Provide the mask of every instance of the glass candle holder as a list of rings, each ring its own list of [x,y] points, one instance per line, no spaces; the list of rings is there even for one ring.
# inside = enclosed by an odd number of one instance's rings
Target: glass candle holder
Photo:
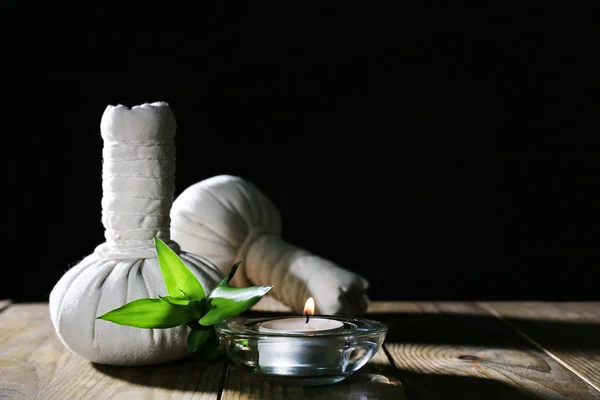
[[[277,322],[282,318],[253,318],[237,317],[220,322],[215,327],[219,339],[230,359],[238,365],[275,383],[300,386],[329,384],[341,381],[364,366],[380,349],[387,333],[387,326],[381,322],[359,318],[325,317],[313,317],[320,319],[322,328],[316,331],[273,329],[273,326],[283,326]],[[285,318],[286,326],[303,326],[304,317]]]

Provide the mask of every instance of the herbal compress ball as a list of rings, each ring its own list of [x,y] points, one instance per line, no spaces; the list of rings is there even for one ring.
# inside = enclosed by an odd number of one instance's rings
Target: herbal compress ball
[[[184,251],[205,256],[214,263],[225,273],[236,260],[244,259],[244,268],[238,272],[232,283],[238,286],[257,285],[274,285],[270,293],[276,298],[292,308],[294,312],[301,314],[307,299],[314,296],[318,313],[322,314],[354,316],[365,312],[368,304],[367,291],[369,284],[365,279],[325,259],[285,241],[281,236],[281,221],[279,212],[269,198],[254,185],[239,177],[223,175],[210,178],[195,184],[186,189],[175,199],[171,213],[171,230],[173,237]]]
[[[170,239],[170,214],[174,193],[175,151],[174,139],[176,128],[174,115],[166,103],[151,103],[129,108],[121,105],[107,107],[101,119],[101,135],[104,141],[103,156],[103,173],[102,222],[105,228],[105,242],[97,247],[94,252],[64,274],[50,294],[51,318],[59,338],[67,348],[90,361],[103,364],[124,365],[157,364],[185,357],[188,353],[186,339],[189,328],[181,327],[166,329],[143,329],[118,325],[95,318],[138,298],[156,298],[167,294],[157,259],[152,235],[158,236],[175,250],[209,293],[223,277],[215,266],[201,257],[180,251],[178,244]]]

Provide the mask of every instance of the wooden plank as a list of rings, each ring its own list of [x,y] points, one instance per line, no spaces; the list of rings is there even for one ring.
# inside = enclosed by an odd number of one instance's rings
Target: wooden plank
[[[489,308],[506,322],[521,332],[528,340],[542,348],[593,386],[600,391],[600,302],[489,302],[481,305]]]
[[[223,361],[212,365],[190,360],[186,360],[173,363],[153,366],[137,367],[121,367],[87,364],[82,367],[82,363],[73,363],[66,366],[43,393],[43,398],[54,399],[63,399],[67,398],[78,399],[191,399],[216,400],[221,389],[222,377],[225,371],[225,365]]]
[[[600,393],[552,358],[526,341],[513,330],[488,312],[475,304],[446,302],[448,303],[399,303],[396,307],[398,314],[370,315],[387,323],[390,329],[385,346],[401,373],[400,377],[406,393],[410,399],[546,399],[550,398],[587,399],[600,399]]]
[[[0,300],[0,312],[9,307],[12,303],[12,301],[7,299],[3,300]]]
[[[379,351],[368,364],[344,381],[331,385],[304,387],[275,385],[261,379],[256,375],[246,371],[238,366],[232,365],[228,368],[221,400],[240,400],[259,399],[263,400],[280,399],[292,399],[296,400],[309,399],[364,399],[399,400],[408,399],[405,395],[401,384],[398,378],[398,372],[390,363],[383,351]]]
[[[368,317],[386,322],[390,329],[385,345],[399,370],[392,367],[382,351],[372,361],[348,380],[334,385],[319,387],[283,387],[258,380],[256,376],[232,366],[224,376],[224,362],[208,365],[191,360],[151,367],[123,367],[95,366],[66,350],[54,333],[49,317],[47,304],[14,304],[0,313],[0,398],[157,399],[216,399],[223,379],[226,383],[222,399],[273,398],[350,398],[410,399],[497,398],[508,399],[545,398],[600,399],[600,393],[577,377],[578,372],[593,381],[596,377],[600,309],[597,303],[540,304],[536,303],[491,303],[490,309],[521,331],[525,331],[575,368],[575,374],[550,355],[535,347],[481,307],[464,303],[422,303],[372,302]],[[288,311],[273,303],[262,308],[268,311]]]
[[[10,307],[0,314],[0,398],[17,399],[27,398],[62,399],[197,399],[210,400],[217,399],[224,374],[224,362],[212,365],[204,364],[189,359],[184,361],[156,366],[140,367],[116,367],[95,365],[71,353],[64,347],[55,334],[51,323],[47,304],[17,304]]]

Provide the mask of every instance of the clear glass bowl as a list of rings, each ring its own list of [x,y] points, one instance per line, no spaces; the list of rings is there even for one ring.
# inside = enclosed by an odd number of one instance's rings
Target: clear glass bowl
[[[377,321],[359,318],[325,317],[328,319],[338,321],[344,325],[340,328],[313,332],[298,332],[262,331],[261,326],[265,323],[279,318],[251,318],[237,317],[220,322],[215,326],[218,337],[230,359],[238,365],[275,383],[298,386],[327,384],[341,381],[364,366],[377,352],[383,343],[388,330],[386,325]],[[301,316],[292,318],[305,319]]]

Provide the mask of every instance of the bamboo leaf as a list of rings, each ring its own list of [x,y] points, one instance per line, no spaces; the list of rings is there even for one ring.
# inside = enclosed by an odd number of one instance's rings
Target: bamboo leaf
[[[204,344],[194,355],[198,357],[200,360],[208,362],[213,362],[219,359],[225,355],[225,349],[219,341],[214,330],[215,329],[210,329],[211,334],[207,340]]]
[[[206,297],[205,291],[200,283],[193,273],[186,266],[178,255],[159,238],[154,235],[154,240],[158,259],[162,275],[165,282],[166,289],[169,295],[176,298],[183,292],[188,299],[199,301]]]
[[[187,306],[190,304],[190,300],[178,298],[176,298],[172,296],[159,296],[159,299],[168,303],[172,305]]]
[[[207,300],[206,298],[199,301],[195,301],[197,300],[190,301],[188,306],[187,307],[190,314],[194,316],[194,318],[196,321],[200,319],[205,312],[207,308]]]
[[[203,317],[199,321],[200,325],[209,326],[221,321],[235,316],[245,311],[259,301],[273,286],[256,286],[245,288],[237,288],[225,285],[218,285],[211,293],[208,299],[209,309]]]
[[[108,312],[97,318],[118,324],[140,328],[170,328],[185,324],[193,318],[185,307],[170,304],[160,299],[154,299],[146,298],[133,301],[124,305],[121,307]]]
[[[231,280],[234,276],[238,268],[243,261],[244,260],[240,260],[233,265],[228,273],[225,277],[219,284],[220,285],[227,285]]]
[[[188,351],[191,353],[197,352],[205,343],[209,337],[212,329],[203,329],[201,330],[191,330],[187,338]]]

